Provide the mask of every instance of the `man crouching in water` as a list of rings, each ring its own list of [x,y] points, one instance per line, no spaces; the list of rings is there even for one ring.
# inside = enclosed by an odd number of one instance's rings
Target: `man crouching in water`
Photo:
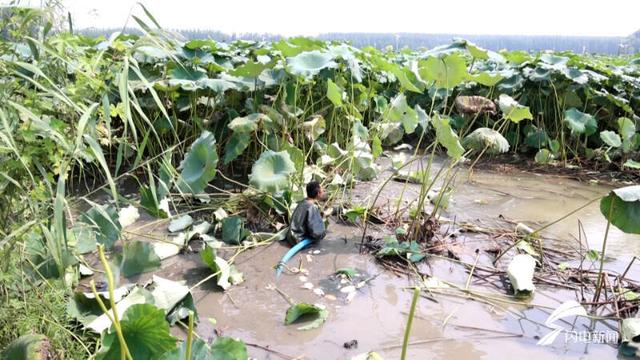
[[[326,230],[321,213],[317,204],[317,200],[321,199],[325,193],[319,183],[315,181],[311,181],[306,186],[307,198],[299,202],[291,217],[289,231],[287,235],[288,242],[293,246],[308,238],[312,243],[316,243],[324,238],[326,234]]]

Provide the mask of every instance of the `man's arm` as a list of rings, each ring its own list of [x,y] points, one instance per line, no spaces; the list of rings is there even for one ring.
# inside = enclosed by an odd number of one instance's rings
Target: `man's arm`
[[[308,232],[311,237],[316,241],[322,240],[326,236],[326,231],[324,223],[320,212],[316,206],[310,206],[308,212],[307,222]]]

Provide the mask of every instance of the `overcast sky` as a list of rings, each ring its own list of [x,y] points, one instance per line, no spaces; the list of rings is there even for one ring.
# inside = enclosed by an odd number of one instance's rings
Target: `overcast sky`
[[[445,1],[409,0],[220,0],[142,0],[163,27],[178,29],[197,29],[218,30],[229,33],[238,32],[266,32],[287,35],[313,35],[325,32],[380,32],[389,33],[404,32],[427,33],[547,35],[624,36],[640,29],[640,0],[510,0],[449,0]],[[130,11],[141,14],[135,0],[62,0],[72,14],[75,27],[120,27],[124,25]],[[37,5],[41,0],[22,0]]]

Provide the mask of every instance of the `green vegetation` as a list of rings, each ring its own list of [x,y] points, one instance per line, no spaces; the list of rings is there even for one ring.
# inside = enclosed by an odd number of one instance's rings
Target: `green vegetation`
[[[375,162],[385,148],[408,142],[415,145],[414,157],[393,165],[399,178],[422,184],[418,204],[401,242],[392,237],[377,256],[403,256],[409,253],[416,262],[424,257],[416,243],[425,237],[419,225],[446,204],[454,169],[465,157],[509,152],[524,153],[540,162],[608,164],[621,170],[635,171],[640,141],[635,114],[640,110],[640,59],[559,53],[491,52],[463,40],[425,51],[386,51],[302,38],[271,42],[184,40],[160,27],[149,13],[146,20],[133,17],[144,31],[142,36],[115,33],[107,39],[51,31],[53,23],[40,11],[20,9],[2,20],[7,31],[0,42],[0,252],[2,272],[0,323],[0,349],[22,335],[34,332],[46,335],[59,358],[83,358],[93,354],[99,359],[182,358],[183,354],[236,359],[247,358],[244,343],[220,337],[211,347],[198,340],[179,345],[169,332],[169,323],[184,319],[194,305],[188,291],[168,305],[142,287],[128,293],[128,309],[118,315],[114,291],[118,279],[109,270],[127,277],[158,268],[161,260],[158,249],[144,242],[127,242],[118,249],[126,224],[126,205],[138,205],[154,217],[165,218],[187,209],[214,211],[225,243],[238,246],[245,238],[272,241],[282,238],[270,219],[261,233],[245,229],[241,214],[249,208],[264,217],[286,223],[291,205],[304,196],[302,184],[312,179],[320,180],[336,194],[347,194],[353,182],[374,180],[381,170]],[[82,255],[99,251],[110,292],[99,295],[93,285],[92,311],[83,311],[82,316],[105,316],[108,321],[93,336],[85,334],[78,315],[73,322],[64,309],[79,298],[73,292],[86,260]],[[637,213],[637,189],[612,193],[602,202],[604,216],[623,230],[638,231],[626,210]],[[243,280],[232,260],[220,257],[209,240],[201,258],[217,282],[223,290]],[[405,174],[402,169],[424,153],[434,154],[439,150],[448,155],[447,164],[436,175],[446,186],[434,196],[430,157],[428,168]],[[186,247],[192,236],[205,236],[210,229],[184,216],[171,222],[170,231],[188,230],[174,251]],[[320,327],[329,313],[312,305],[298,304],[287,311],[286,324],[309,312],[318,318],[306,328]],[[119,185],[130,178],[140,186],[140,199],[123,197]],[[352,221],[368,218],[370,207],[353,209],[345,215]],[[436,205],[432,214],[422,214],[426,199]],[[92,201],[98,193],[112,199],[100,205]],[[218,181],[241,188],[242,192],[227,191]],[[132,295],[145,299],[133,305]],[[626,203],[614,208],[614,198]]]

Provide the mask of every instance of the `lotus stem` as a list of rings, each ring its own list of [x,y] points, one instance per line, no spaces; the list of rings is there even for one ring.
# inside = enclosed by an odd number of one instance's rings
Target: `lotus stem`
[[[412,326],[413,319],[415,315],[415,311],[417,303],[419,298],[420,292],[420,287],[416,286],[414,289],[411,306],[408,319],[407,325],[405,331],[403,343],[401,356],[401,360],[405,360]]]

